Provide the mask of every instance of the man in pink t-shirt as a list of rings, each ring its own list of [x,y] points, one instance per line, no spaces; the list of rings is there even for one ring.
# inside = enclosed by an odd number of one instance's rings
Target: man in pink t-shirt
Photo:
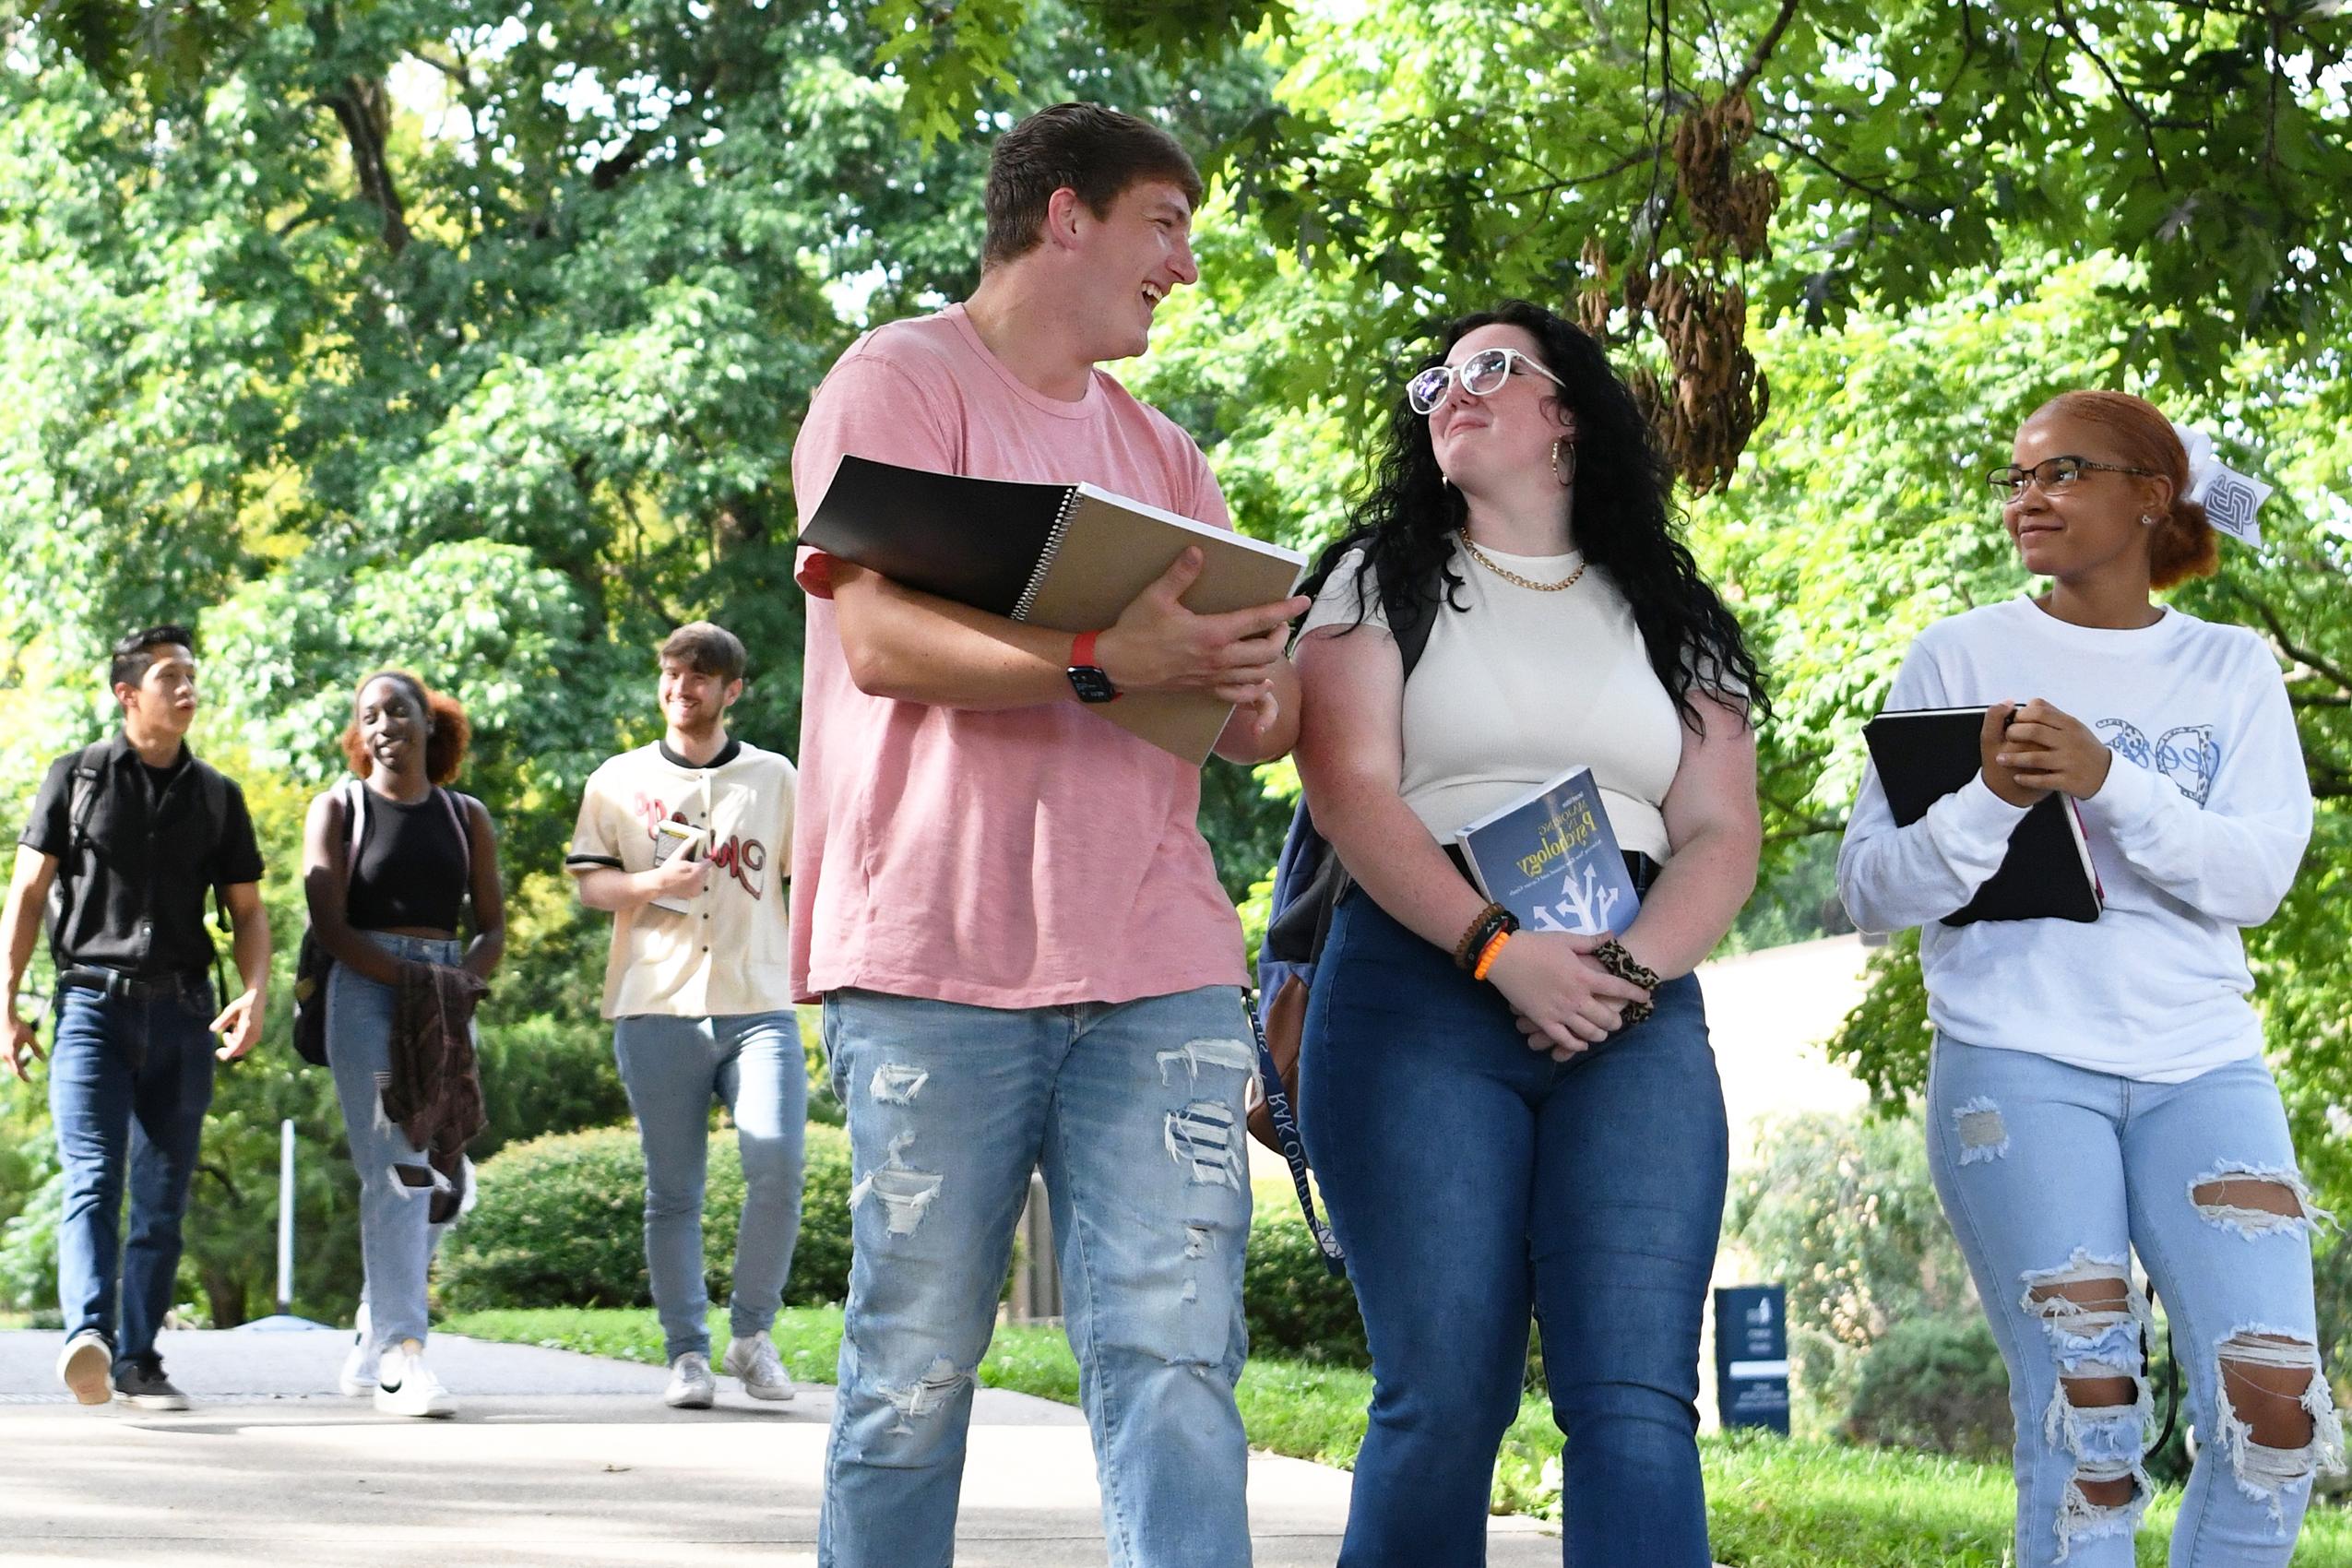
[[[854,1251],[819,1538],[826,1568],[896,1568],[950,1560],[974,1372],[987,1346],[1031,1169],[1044,1169],[1114,1562],[1142,1568],[1246,1564],[1245,1442],[1232,1395],[1245,1352],[1240,1294],[1249,1215],[1243,1096],[1256,1060],[1239,990],[1246,979],[1239,925],[1197,826],[1198,771],[1085,709],[1120,691],[1202,690],[1239,705],[1216,749],[1245,764],[1282,755],[1297,734],[1297,683],[1281,647],[1303,600],[1199,617],[1178,602],[1199,568],[1192,552],[1107,627],[1075,637],[977,612],[803,548],[797,577],[810,595],[790,924],[795,996],[824,999],[827,1051],[852,1138]],[[793,481],[803,519],[814,515],[843,454],[980,477],[1096,484],[1221,528],[1230,525],[1218,485],[1194,442],[1096,366],[1142,352],[1159,301],[1197,276],[1188,240],[1200,179],[1179,144],[1154,126],[1093,105],[1063,104],[1030,116],[999,141],[991,164],[982,280],[968,303],[866,334],[820,386],[794,451]]]

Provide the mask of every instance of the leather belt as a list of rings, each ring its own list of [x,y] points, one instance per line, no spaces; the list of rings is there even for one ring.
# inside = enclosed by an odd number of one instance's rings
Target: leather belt
[[[145,1002],[160,998],[177,1000],[189,996],[204,982],[201,974],[172,974],[143,978],[96,966],[71,966],[58,972],[59,987],[93,990],[110,997]]]

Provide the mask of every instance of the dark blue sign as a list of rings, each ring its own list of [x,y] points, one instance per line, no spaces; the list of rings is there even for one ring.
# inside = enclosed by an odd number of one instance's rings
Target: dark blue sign
[[[1786,1434],[1789,1430],[1788,1363],[1785,1288],[1777,1286],[1745,1286],[1715,1289],[1716,1384],[1720,1418],[1723,1427],[1763,1427]]]

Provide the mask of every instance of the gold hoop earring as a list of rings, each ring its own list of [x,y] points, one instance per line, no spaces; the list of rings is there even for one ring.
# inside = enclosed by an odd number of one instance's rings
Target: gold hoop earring
[[[1577,469],[1577,447],[1563,437],[1555,440],[1551,447],[1551,468],[1560,484],[1563,489],[1574,485]],[[1561,460],[1563,448],[1568,456],[1564,472]]]

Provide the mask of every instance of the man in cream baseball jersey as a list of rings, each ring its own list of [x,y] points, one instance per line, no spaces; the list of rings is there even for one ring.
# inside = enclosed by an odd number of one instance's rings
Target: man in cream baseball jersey
[[[731,736],[726,713],[742,693],[746,651],[734,635],[707,622],[676,630],[659,649],[659,699],[666,728],[661,741],[609,759],[588,779],[567,862],[583,904],[616,915],[603,998],[622,1078],[637,1123],[647,1167],[645,1242],[651,1286],[672,1376],[664,1398],[672,1408],[707,1408],[714,1403],[702,1232],[708,1115],[714,1099],[726,1105],[736,1127],[745,1184],[731,1305],[731,1338],[719,1368],[755,1399],[786,1400],[795,1394],[770,1336],[798,1235],[806,1105],[806,1071],[790,992],[786,894],[797,782],[791,761]]]

